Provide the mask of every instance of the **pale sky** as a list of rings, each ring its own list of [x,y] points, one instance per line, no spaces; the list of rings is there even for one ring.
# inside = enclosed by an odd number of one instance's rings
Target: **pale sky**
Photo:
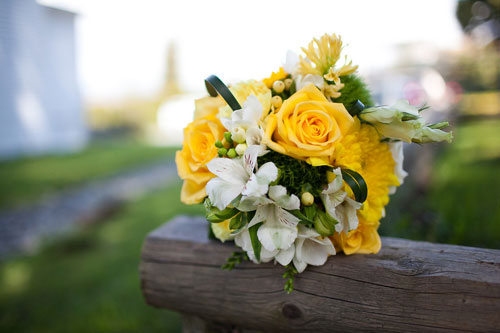
[[[455,18],[456,1],[447,0],[431,0],[403,1],[399,0],[361,1],[332,0],[320,1],[259,1],[201,1],[187,0],[177,1],[143,0],[38,0],[41,3],[75,11],[79,14],[77,21],[77,35],[78,71],[84,97],[89,102],[114,100],[132,95],[148,95],[158,90],[162,83],[165,69],[166,48],[170,40],[176,42],[178,54],[178,71],[181,83],[186,90],[194,92],[202,91],[204,78],[211,74],[216,74],[226,82],[265,77],[284,62],[287,50],[298,52],[314,37],[318,37],[326,32],[340,34],[348,45],[345,50],[354,63],[359,65],[361,73],[389,65],[394,59],[393,45],[411,42],[428,42],[443,48],[456,48],[461,39],[461,30]]]

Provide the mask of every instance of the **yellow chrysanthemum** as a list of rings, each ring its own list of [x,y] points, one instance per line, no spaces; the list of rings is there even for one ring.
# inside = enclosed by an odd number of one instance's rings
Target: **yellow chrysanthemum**
[[[285,72],[283,67],[280,67],[279,71],[277,72],[272,72],[271,76],[262,80],[263,83],[270,89],[275,81],[285,79],[288,75],[289,74]]]
[[[368,191],[367,199],[358,213],[360,223],[358,229],[350,232],[349,234],[335,237],[336,245],[347,254],[356,253],[376,253],[380,247],[375,244],[380,240],[372,234],[377,229],[384,207],[389,203],[389,186],[400,186],[394,171],[395,163],[388,145],[380,140],[380,136],[373,126],[366,124],[361,124],[357,119],[352,131],[336,144],[333,156],[333,164],[354,170],[360,174],[367,183]],[[360,246],[352,246],[352,244],[361,240]],[[355,237],[356,241],[350,238]]]

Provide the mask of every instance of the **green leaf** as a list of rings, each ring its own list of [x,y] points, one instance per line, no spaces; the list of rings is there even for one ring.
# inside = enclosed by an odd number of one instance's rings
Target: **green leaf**
[[[215,207],[207,208],[205,205],[206,211],[206,219],[211,223],[219,223],[229,219],[236,215],[239,211],[239,210],[233,207],[228,207],[225,209],[221,211]]]
[[[356,201],[362,203],[366,200],[368,191],[366,182],[360,174],[352,170],[348,169],[342,169],[342,173],[343,179],[351,189],[355,196]]]
[[[310,206],[305,206],[303,207],[305,215],[310,221],[313,221],[316,216],[318,207],[316,206],[318,205],[314,204]]]
[[[330,236],[334,234],[335,232],[335,226],[338,222],[338,221],[322,210],[318,210],[315,219],[314,228],[320,235],[325,236]]]
[[[293,215],[298,218],[302,221],[307,223],[308,224],[314,224],[314,221],[311,219],[310,219],[299,210],[291,210],[287,212],[289,212]]]
[[[231,256],[226,260],[226,264],[225,264],[220,267],[224,270],[232,270],[237,264],[241,264],[244,260],[249,260],[248,256],[247,256],[246,252],[240,251],[242,252],[233,252]]]
[[[283,273],[283,278],[287,280],[284,285],[284,289],[289,295],[293,290],[295,277],[298,273],[297,269],[294,267],[293,263],[290,263],[290,264],[286,266],[286,270],[284,274]]]
[[[262,222],[253,226],[248,229],[249,231],[251,241],[254,254],[258,262],[259,260],[260,262],[260,256],[262,245],[259,240],[257,236],[257,232],[260,227],[263,223]]]

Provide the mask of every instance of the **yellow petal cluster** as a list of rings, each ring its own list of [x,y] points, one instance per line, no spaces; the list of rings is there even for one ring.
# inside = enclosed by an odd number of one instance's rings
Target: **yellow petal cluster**
[[[334,152],[332,157],[334,165],[354,170],[362,175],[367,184],[368,190],[368,196],[362,207],[358,212],[359,226],[356,230],[351,231],[347,234],[336,234],[333,238],[336,247],[347,254],[360,253],[377,253],[380,248],[380,240],[377,231],[384,207],[389,203],[389,186],[398,186],[399,182],[394,172],[395,163],[388,145],[380,141],[381,137],[373,126],[361,124],[357,118],[351,132],[336,143]]]
[[[331,157],[335,148],[335,143],[348,133],[354,122],[352,116],[348,113],[343,104],[329,102],[321,92],[313,84],[309,84],[294,94],[284,102],[277,113],[269,115],[265,122],[265,133],[263,141],[268,147],[280,153],[299,159],[305,160],[311,164],[316,165],[331,164]]]
[[[336,63],[339,60],[342,49],[342,42],[341,37],[334,34],[330,35],[326,34],[317,39],[316,37],[309,43],[307,48],[302,48],[302,50],[306,56],[306,58],[301,56],[298,66],[298,73],[304,76],[308,74],[324,76]]]
[[[280,67],[278,72],[272,72],[271,76],[262,80],[263,83],[270,89],[275,81],[285,79],[288,75],[289,74],[285,72],[283,67]]]

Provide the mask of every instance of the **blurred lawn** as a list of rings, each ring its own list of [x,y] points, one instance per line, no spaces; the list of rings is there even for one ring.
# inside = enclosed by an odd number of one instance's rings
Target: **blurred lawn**
[[[388,215],[381,223],[381,234],[418,240],[492,248],[500,248],[500,119],[481,120],[464,123],[454,128],[455,139],[451,145],[444,145],[434,166],[431,185],[427,196],[416,196],[412,189],[413,184],[405,184],[397,195],[393,197],[387,209]]]
[[[202,214],[202,205],[192,206],[181,205],[179,201],[180,185],[176,185],[153,193],[130,205],[117,216],[102,224],[91,227],[65,240],[48,245],[41,254],[7,261],[0,266],[0,331],[5,332],[140,332],[180,332],[180,317],[176,314],[146,306],[141,295],[138,268],[142,243],[146,234],[177,214]]]
[[[117,139],[113,140],[103,140],[92,143],[89,147],[78,153],[65,155],[54,155],[39,157],[26,158],[12,161],[0,162],[0,209],[13,206],[32,201],[46,194],[90,180],[111,175],[122,170],[171,156],[177,148],[171,148],[157,147],[140,143],[131,139]]]
[[[64,240],[50,244],[38,255],[5,261],[0,267],[0,330],[8,332],[30,331],[45,332],[81,332],[114,331],[175,332],[181,330],[179,315],[146,306],[140,292],[138,269],[141,245],[146,234],[177,214],[203,214],[202,206],[184,206],[179,201],[180,182],[173,186],[153,193],[136,202],[128,204],[124,210],[104,223],[90,227]],[[435,166],[432,185],[427,196],[416,196],[411,183],[405,184],[391,202],[387,210],[388,216],[382,223],[381,234],[400,237],[438,242],[500,248],[500,120],[465,123],[455,128],[455,142],[451,145],[444,145]],[[58,167],[75,181],[100,173],[104,174],[112,171],[111,165],[123,167],[146,159],[143,155],[163,156],[164,150],[145,152],[136,146],[132,150],[136,157],[122,157],[119,164],[114,149],[101,147],[88,149],[92,158],[79,154],[77,158],[87,162],[87,167],[98,171],[90,172],[69,158],[67,167],[61,161]],[[94,149],[107,159],[95,164]],[[124,144],[117,144],[117,149],[127,149]],[[57,183],[57,172],[52,177]]]

